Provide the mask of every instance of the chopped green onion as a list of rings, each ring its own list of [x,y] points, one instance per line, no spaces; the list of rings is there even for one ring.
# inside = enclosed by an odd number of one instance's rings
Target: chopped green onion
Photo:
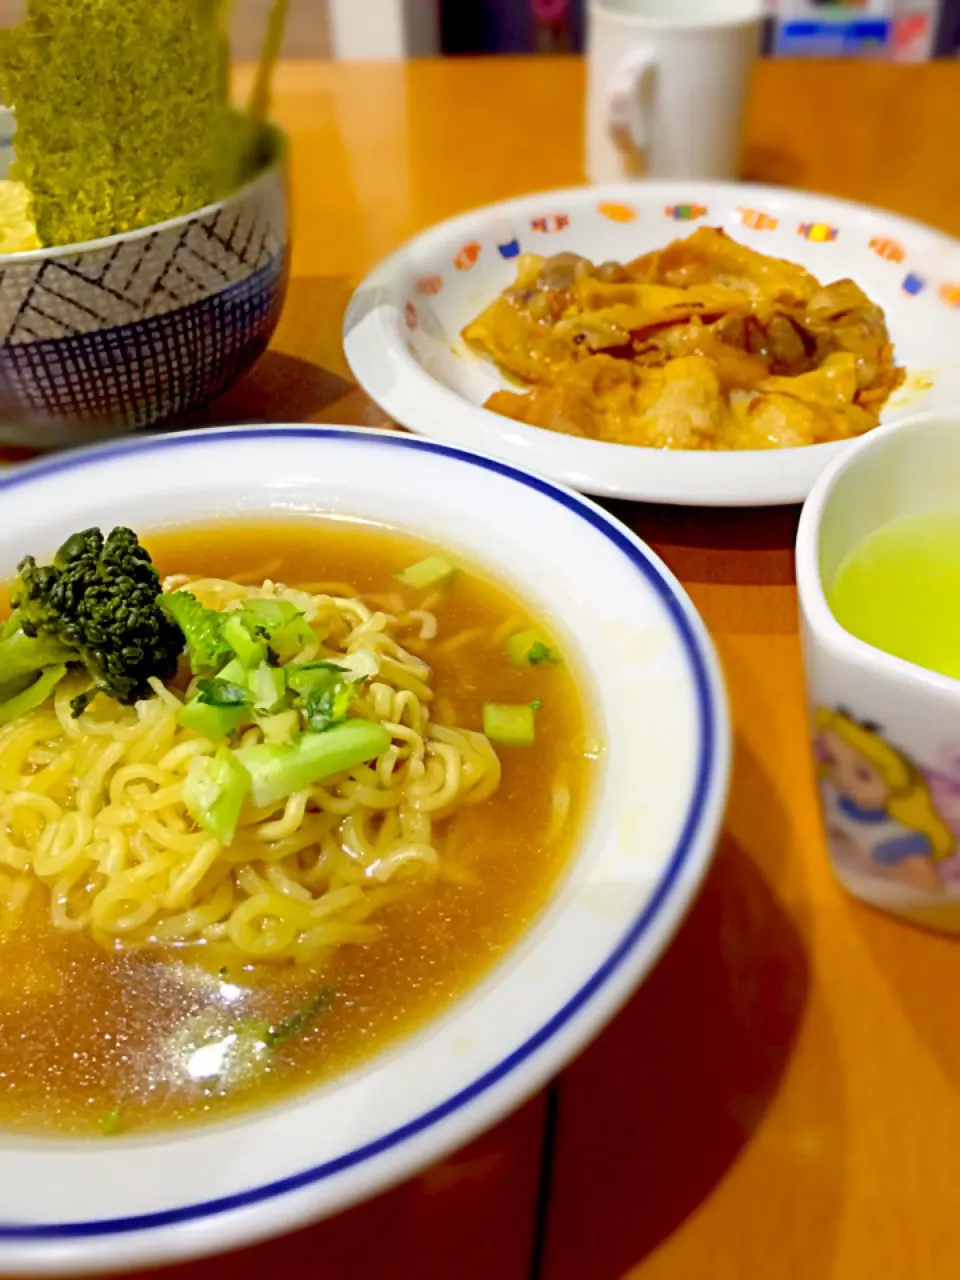
[[[350,707],[357,695],[357,686],[355,681],[344,679],[341,668],[330,662],[322,662],[294,666],[286,669],[288,684],[297,695],[300,708],[305,718],[307,728],[313,732],[322,732],[331,726],[345,720]]]
[[[328,660],[299,664],[290,664],[284,668],[287,683],[292,690],[300,695],[305,694],[319,683],[324,683],[330,680],[330,672],[335,676],[343,674],[344,668],[338,664]],[[324,673],[318,677],[317,672]]]
[[[241,613],[235,611],[223,615],[224,619],[222,630],[224,640],[230,645],[237,657],[246,668],[253,669],[265,661],[267,656],[267,645],[265,641],[254,634],[254,628]]]
[[[253,597],[243,601],[242,610],[255,624],[268,628],[284,627],[303,615],[291,602],[281,599],[272,599],[261,597]]]
[[[456,566],[441,556],[431,556],[405,570],[399,572],[395,575],[403,584],[416,589],[425,589],[429,587],[438,585],[450,579],[457,571]]]
[[[264,639],[279,662],[286,662],[295,657],[317,638],[304,613],[288,600],[276,599],[253,598],[245,601],[241,611],[246,621],[256,634]]]
[[[382,726],[362,719],[351,719],[321,732],[309,732],[298,735],[292,742],[277,745],[259,744],[239,748],[234,754],[250,775],[253,801],[257,808],[265,808],[340,772],[380,756],[390,746],[391,736]]]
[[[262,733],[265,743],[275,745],[289,742],[293,740],[299,732],[301,727],[301,719],[298,711],[291,709],[271,716],[257,717],[257,722]]]
[[[527,656],[527,660],[531,665],[556,664],[560,662],[560,655],[546,644],[538,641],[532,647]]]
[[[115,1136],[121,1131],[123,1120],[123,1103],[118,1103],[107,1112],[101,1119],[99,1125],[101,1133],[105,1138]]]
[[[223,846],[229,846],[234,838],[240,813],[250,785],[249,775],[229,749],[221,748],[214,757],[197,757],[191,762],[183,790],[184,805],[197,824],[212,834]]]
[[[218,678],[245,688],[248,687],[249,672],[242,662],[237,658],[233,658],[218,672]]]
[[[562,662],[562,656],[545,639],[541,634],[534,630],[527,630],[510,637],[507,641],[505,648],[508,659],[514,666],[539,665],[556,665]]]
[[[185,727],[216,743],[230,736],[249,714],[251,698],[245,687],[249,674],[238,659],[234,658],[222,670],[216,681],[199,681],[201,692],[182,708],[178,715],[179,722]],[[243,701],[217,703],[217,694],[223,684],[234,686],[244,694]],[[205,684],[214,686],[206,699],[203,695],[202,689]],[[238,698],[238,694],[234,692],[231,697]]]
[[[535,709],[529,705],[509,705],[486,703],[483,708],[483,723],[485,735],[492,741],[509,746],[529,746],[535,743]]]
[[[322,987],[282,1021],[271,1025],[261,1018],[246,1018],[230,1023],[204,1022],[203,1015],[193,1021],[193,1030],[181,1034],[180,1039],[190,1050],[210,1043],[225,1042],[227,1032],[230,1039],[228,1050],[219,1064],[203,1083],[215,1092],[226,1093],[239,1086],[244,1086],[270,1069],[269,1064],[270,1055],[281,1050],[285,1044],[306,1032],[329,1007],[336,993],[331,987]]]
[[[182,707],[178,714],[178,720],[181,725],[214,743],[218,743],[229,737],[247,716],[249,708],[245,705],[217,707],[203,702],[197,697]]]
[[[232,708],[249,706],[252,700],[250,690],[223,678],[200,679],[197,686],[199,703],[216,708]]]
[[[265,1039],[268,1048],[275,1049],[281,1044],[301,1034],[323,1013],[329,1008],[335,993],[332,988],[325,987],[320,989],[314,996],[285,1019],[268,1030]]]
[[[266,662],[262,662],[250,675],[249,682],[255,709],[258,713],[268,715],[280,710],[287,694],[286,677],[283,669],[269,666]]]

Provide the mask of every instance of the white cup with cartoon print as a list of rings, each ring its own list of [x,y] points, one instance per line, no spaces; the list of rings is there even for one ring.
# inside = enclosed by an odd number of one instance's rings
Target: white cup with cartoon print
[[[846,555],[873,531],[901,517],[960,508],[960,417],[921,416],[866,435],[822,475],[803,509],[797,541],[797,576],[814,752],[828,849],[837,877],[850,892],[876,906],[937,930],[960,934],[960,682],[880,651],[845,631],[831,614],[826,596]]]

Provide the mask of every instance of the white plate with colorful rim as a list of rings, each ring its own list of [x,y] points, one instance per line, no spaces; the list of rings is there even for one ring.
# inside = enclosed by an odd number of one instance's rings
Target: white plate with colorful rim
[[[509,386],[492,364],[468,350],[461,337],[462,327],[514,280],[519,253],[573,251],[598,261],[631,259],[707,224],[760,251],[799,263],[825,283],[845,277],[853,278],[884,310],[898,360],[907,370],[907,380],[883,410],[883,424],[960,402],[960,244],[942,233],[894,214],[825,196],[779,188],[693,181],[574,188],[529,196],[470,212],[428,229],[375,269],[355,293],[345,319],[344,349],[353,373],[366,393],[401,425],[418,433],[492,454],[597,496],[688,505],[759,506],[801,502],[825,466],[849,445],[846,441],[793,449],[731,452],[667,451],[593,441],[528,427],[482,408],[492,391]]]
[[[730,733],[723,682],[709,636],[682,588],[642,542],[599,507],[564,488],[495,460],[403,434],[332,427],[280,426],[215,430],[128,440],[45,460],[0,477],[0,580],[11,575],[23,554],[56,546],[76,528],[129,524],[141,531],[218,519],[286,517],[325,513],[410,530],[491,570],[552,622],[577,670],[603,745],[591,805],[564,878],[521,940],[468,993],[418,1031],[333,1082],[203,1127],[93,1139],[0,1134],[0,1273],[128,1272],[244,1245],[341,1210],[443,1158],[544,1085],[599,1029],[631,993],[665,948],[705,874],[723,815],[730,761]],[[517,543],[529,529],[540,535],[517,557]]]

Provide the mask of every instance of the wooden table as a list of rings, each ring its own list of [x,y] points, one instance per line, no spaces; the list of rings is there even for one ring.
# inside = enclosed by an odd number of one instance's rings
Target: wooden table
[[[183,1269],[191,1280],[244,1280],[265,1274],[343,1280],[524,1280],[532,1275],[550,1280],[945,1280],[960,1273],[960,1020],[956,1017],[960,954],[956,945],[875,915],[845,897],[830,878],[817,817],[807,737],[792,557],[797,511],[715,512],[621,505],[616,512],[643,535],[682,579],[717,641],[729,683],[736,725],[736,767],[725,833],[705,889],[666,958],[624,1012],[554,1087],[477,1143],[407,1185],[333,1221],[240,1255]],[[386,419],[351,383],[340,347],[340,322],[350,291],[372,263],[418,229],[475,204],[582,180],[582,67],[576,60],[499,60],[391,65],[285,64],[275,110],[292,135],[296,246],[291,299],[273,349],[249,378],[217,406],[215,417],[382,424]],[[767,63],[759,70],[750,115],[746,175],[884,204],[960,235],[960,155],[955,147],[960,67]]]

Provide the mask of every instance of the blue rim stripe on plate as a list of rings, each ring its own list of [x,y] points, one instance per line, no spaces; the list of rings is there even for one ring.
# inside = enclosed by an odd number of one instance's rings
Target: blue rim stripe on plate
[[[331,438],[343,442],[400,448],[442,455],[499,474],[556,501],[595,528],[626,556],[655,590],[679,634],[691,666],[695,684],[700,735],[696,786],[681,834],[665,872],[649,902],[602,965],[565,1005],[513,1052],[466,1087],[423,1114],[383,1136],[320,1165],[250,1190],[177,1208],[121,1218],[54,1224],[0,1224],[0,1240],[42,1240],[116,1235],[185,1223],[254,1205],[311,1186],[395,1148],[457,1112],[497,1084],[544,1045],[604,986],[642,939],[664,906],[690,855],[713,779],[717,723],[712,684],[700,643],[672,586],[612,518],[586,504],[579,496],[513,466],[451,446],[406,436],[371,435],[358,430],[317,427],[272,427],[216,431],[124,442],[78,455],[67,455],[36,463],[7,477],[0,477],[0,493],[60,472],[80,469],[132,453],[148,453],[227,441]]]

